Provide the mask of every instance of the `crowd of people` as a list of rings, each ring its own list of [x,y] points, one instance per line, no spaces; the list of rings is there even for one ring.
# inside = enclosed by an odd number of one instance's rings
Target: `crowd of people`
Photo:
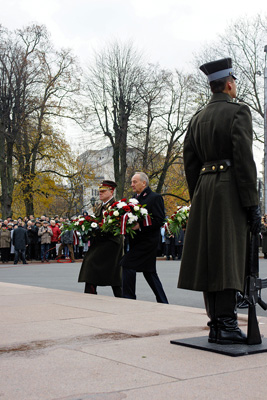
[[[71,262],[75,262],[75,259],[81,259],[84,252],[88,250],[88,243],[84,243],[79,232],[71,231],[61,234],[61,228],[64,223],[68,222],[68,218],[63,218],[56,215],[53,219],[43,215],[39,218],[35,218],[32,214],[28,217],[21,217],[16,220],[9,218],[5,220],[0,220],[0,244],[1,260],[3,264],[9,261],[14,261],[14,265],[18,263],[19,259],[25,264],[29,261],[34,260],[46,263],[50,260],[54,260],[60,258],[70,258]]]
[[[0,246],[1,262],[6,263],[13,260],[16,265],[20,258],[23,263],[34,260],[37,261],[47,262],[61,258],[70,258],[73,263],[78,259],[82,259],[90,246],[90,242],[84,241],[79,232],[75,231],[68,231],[61,235],[61,228],[63,224],[69,221],[68,218],[59,217],[57,215],[51,218],[44,215],[35,219],[32,214],[28,217],[20,217],[16,220],[11,218],[4,220],[0,219]],[[161,229],[161,233],[157,255],[166,257],[166,260],[180,260],[184,241],[184,230],[180,230],[178,234],[172,235],[168,230],[165,223]],[[14,232],[17,228],[21,228],[17,232],[14,237]]]

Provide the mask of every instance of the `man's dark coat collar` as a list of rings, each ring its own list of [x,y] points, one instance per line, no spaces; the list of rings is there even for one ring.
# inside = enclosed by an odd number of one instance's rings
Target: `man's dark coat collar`
[[[142,193],[138,196],[136,193],[134,197],[138,199],[144,198],[152,192],[151,188],[148,186],[141,192]]]

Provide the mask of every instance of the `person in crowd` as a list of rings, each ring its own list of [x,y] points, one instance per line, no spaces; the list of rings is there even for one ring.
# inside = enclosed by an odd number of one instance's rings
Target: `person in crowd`
[[[236,95],[236,80],[231,57],[203,64],[200,68],[208,77],[212,94],[211,100],[206,107],[195,114],[190,122],[184,143],[184,166],[191,202],[190,217],[187,225],[178,285],[181,289],[203,291],[207,314],[210,319],[208,323],[210,329],[208,341],[219,344],[246,344],[246,336],[239,328],[237,318],[237,291],[244,292],[247,256],[249,226],[252,234],[259,234],[261,219],[258,204],[256,165],[253,159],[252,146],[253,134],[251,112],[246,104],[232,102]]]
[[[15,252],[15,248],[13,242],[13,238],[14,230],[18,227],[14,220],[12,223],[12,225],[11,227],[8,223],[8,229],[10,230],[11,238],[10,253],[9,257],[11,261],[14,261]]]
[[[51,227],[48,226],[48,221],[44,220],[43,219],[42,225],[39,229],[38,231],[38,235],[41,239],[41,262],[49,262],[49,255],[51,240],[53,233]]]
[[[28,239],[27,230],[23,227],[23,223],[21,219],[19,223],[18,221],[18,226],[16,230],[15,228],[13,234],[12,238],[12,242],[14,246],[15,250],[14,264],[16,265],[17,264],[19,260],[19,256],[22,256],[21,257],[23,264],[27,264],[26,259],[26,248],[28,245]]]
[[[159,241],[160,251],[158,252],[158,256],[165,256],[166,252],[166,246],[165,229],[165,224],[161,227],[160,232],[160,237]]]
[[[175,250],[175,239],[174,234],[173,234],[167,229],[165,229],[165,245],[166,259],[169,260],[171,256],[174,261],[176,257]]]
[[[2,263],[7,263],[9,260],[10,251],[11,235],[10,230],[9,230],[7,225],[3,224],[0,225],[2,225],[0,228],[0,243],[1,259]]]
[[[74,255],[75,259],[79,259],[80,257],[80,245],[79,247],[81,235],[78,231],[75,231],[74,229],[73,234],[73,243]]]
[[[85,282],[85,293],[97,294],[97,286],[111,286],[115,297],[122,297],[121,280],[121,271],[120,262],[123,252],[123,240],[121,236],[115,236],[110,233],[105,234],[100,234],[90,238],[90,246],[88,251],[85,255],[81,268],[78,280],[80,282]],[[103,212],[111,205],[115,202],[114,195],[114,191],[117,185],[115,182],[108,180],[103,180],[99,188],[99,196],[101,203],[96,207],[95,216],[101,221],[103,217]]]
[[[152,226],[144,226],[138,222],[135,226],[136,234],[133,238],[129,237],[129,250],[120,261],[123,268],[123,297],[131,299],[136,299],[136,272],[142,272],[146,280],[156,297],[157,302],[162,303],[168,303],[166,295],[156,271],[156,263],[157,249],[160,233],[160,229],[163,224],[165,218],[164,203],[162,196],[153,192],[149,186],[149,180],[146,174],[142,172],[136,172],[131,180],[131,185],[136,197],[141,205],[145,204],[149,214],[151,215]]]
[[[27,260],[31,260],[34,258],[35,246],[35,238],[37,233],[35,229],[34,224],[33,222],[29,220],[27,223],[26,228],[27,226],[28,241],[28,245],[26,253],[26,258]]]
[[[41,260],[41,238],[38,233],[39,233],[39,229],[42,225],[42,224],[38,218],[36,218],[35,226],[35,230],[37,234],[37,236],[35,236],[35,241],[36,245],[35,250],[35,259],[37,260]]]
[[[56,250],[56,246],[59,242],[60,244],[60,238],[61,232],[58,225],[57,225],[55,220],[51,219],[50,222],[50,227],[52,231],[53,235],[51,239],[50,250],[50,255],[51,259],[55,260],[57,256]]]
[[[67,247],[72,264],[73,263],[75,262],[73,248],[73,230],[71,230],[63,233],[62,233],[60,237],[61,243],[58,250],[58,258],[61,258],[62,256],[62,252],[64,251],[65,247]]]
[[[177,236],[177,256],[178,260],[181,260],[182,256],[183,247],[184,243],[184,233],[185,229],[183,228],[181,228],[178,233]]]

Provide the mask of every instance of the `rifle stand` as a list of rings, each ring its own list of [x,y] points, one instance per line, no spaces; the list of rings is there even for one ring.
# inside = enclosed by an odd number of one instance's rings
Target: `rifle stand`
[[[213,352],[233,357],[237,357],[247,355],[255,354],[265,352],[267,352],[267,339],[262,337],[262,343],[257,345],[237,344],[222,345],[214,343],[208,343],[208,336],[202,336],[200,337],[195,337],[183,339],[175,340],[171,340],[170,343],[173,344],[192,348],[207,351]]]

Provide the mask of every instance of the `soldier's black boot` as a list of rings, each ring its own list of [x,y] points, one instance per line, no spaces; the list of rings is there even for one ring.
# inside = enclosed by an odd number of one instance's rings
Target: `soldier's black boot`
[[[215,316],[215,306],[216,292],[204,292],[203,295],[204,297],[204,301],[206,309],[207,314],[210,319],[210,321],[206,324],[208,325],[210,329],[208,338],[208,342],[212,343],[216,343],[217,339],[217,322]]]
[[[218,330],[217,331],[217,344],[245,344],[247,339],[246,335],[241,330],[238,326],[237,320],[232,318],[228,318],[227,317],[223,318],[218,318],[217,323]]]
[[[215,310],[217,325],[217,344],[245,344],[247,339],[245,334],[242,332],[238,326],[237,318],[236,295],[236,290],[229,289],[216,293],[216,310]]]

